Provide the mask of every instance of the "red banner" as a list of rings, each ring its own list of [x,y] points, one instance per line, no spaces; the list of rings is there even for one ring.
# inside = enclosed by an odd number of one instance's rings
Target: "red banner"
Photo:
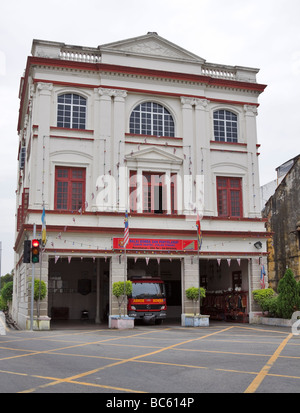
[[[136,249],[137,250],[143,249],[144,250],[167,250],[171,251],[177,250],[181,251],[188,250],[197,250],[197,240],[187,240],[165,239],[150,239],[130,238],[130,239],[126,247],[126,249],[132,250]],[[123,238],[113,238],[113,249],[124,249],[123,242]]]

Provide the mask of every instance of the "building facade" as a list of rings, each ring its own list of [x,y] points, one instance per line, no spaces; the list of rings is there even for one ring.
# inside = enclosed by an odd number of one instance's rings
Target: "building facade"
[[[267,202],[263,211],[263,216],[268,220],[266,224],[267,230],[273,234],[272,238],[268,240],[267,244],[268,256],[268,278],[270,287],[277,290],[278,282],[284,275],[288,267],[292,270],[297,281],[300,281],[300,208],[299,204],[300,196],[300,155],[299,155],[277,168],[279,183],[274,193]]]
[[[259,288],[261,268],[266,259],[266,242],[268,234],[261,216],[256,123],[259,96],[266,87],[256,81],[257,69],[208,63],[203,59],[161,37],[155,31],[142,36],[92,48],[74,46],[48,41],[34,40],[20,87],[19,138],[15,256],[15,273],[12,314],[19,327],[27,328],[30,312],[30,286],[32,265],[23,263],[24,239],[32,239],[35,227],[37,237],[41,237],[41,214],[45,209],[47,241],[34,274],[46,282],[48,290],[47,298],[40,304],[40,314],[50,323],[60,318],[79,319],[84,309],[96,323],[104,321],[107,313],[116,314],[117,304],[111,293],[113,283],[136,274],[158,275],[166,282],[169,317],[180,319],[181,314],[192,312],[192,304],[186,300],[185,290],[200,283],[206,288],[208,298],[202,306],[213,317],[229,310],[224,291],[244,292],[242,312],[250,317],[255,310],[251,295],[253,289]],[[129,242],[125,252],[123,246],[125,210],[129,213]],[[198,255],[197,247],[196,217],[201,216],[202,245]]]

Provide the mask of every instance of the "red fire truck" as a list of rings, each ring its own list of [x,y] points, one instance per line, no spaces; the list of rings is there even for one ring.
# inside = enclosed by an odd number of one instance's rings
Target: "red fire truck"
[[[135,276],[131,279],[132,283],[132,295],[128,299],[128,315],[138,320],[142,320],[148,322],[154,321],[157,324],[161,324],[166,315],[167,306],[166,302],[165,283],[159,278],[144,276]]]

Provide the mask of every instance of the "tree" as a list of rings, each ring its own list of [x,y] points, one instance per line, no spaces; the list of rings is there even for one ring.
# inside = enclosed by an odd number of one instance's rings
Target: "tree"
[[[47,293],[47,289],[46,284],[45,282],[41,280],[35,279],[34,284],[34,301],[36,301],[37,305],[37,314],[39,318],[40,312],[40,307],[39,305],[41,300],[42,300],[46,297]]]
[[[186,290],[186,296],[190,301],[191,299],[193,303],[194,313],[194,317],[196,314],[196,304],[199,299],[199,288],[195,287],[191,287]],[[200,299],[205,297],[205,289],[201,287],[200,288]]]
[[[13,281],[9,281],[8,283],[7,281],[1,290],[1,306],[3,310],[6,309],[7,309],[7,303],[12,300],[13,290]]]
[[[279,281],[278,286],[278,292],[279,294],[277,300],[277,310],[280,317],[288,319],[292,318],[292,314],[300,308],[300,300],[298,287],[293,273],[291,269],[287,269],[283,278]]]
[[[132,282],[130,281],[126,281],[125,284],[125,289],[124,286],[124,281],[121,281],[113,283],[113,287],[112,291],[113,295],[117,298],[119,310],[119,315],[121,318],[121,308],[122,302],[123,304],[126,298],[126,297],[132,294]]]

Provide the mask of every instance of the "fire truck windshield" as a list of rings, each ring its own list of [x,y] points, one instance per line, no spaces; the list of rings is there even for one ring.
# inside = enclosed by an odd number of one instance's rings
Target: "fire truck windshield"
[[[146,282],[137,283],[135,281],[132,285],[132,298],[160,298],[165,297],[165,293],[164,284],[160,283],[150,283]]]

